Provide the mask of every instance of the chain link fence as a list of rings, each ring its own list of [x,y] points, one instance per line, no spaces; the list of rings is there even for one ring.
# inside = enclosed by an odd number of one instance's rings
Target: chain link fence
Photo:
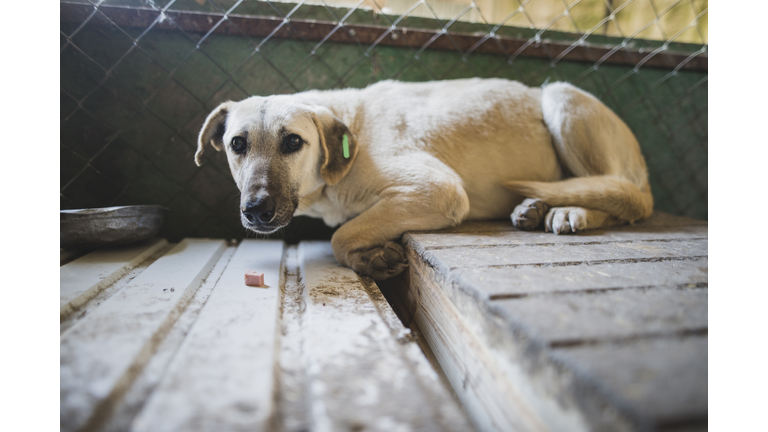
[[[707,219],[707,1],[694,0],[512,0],[503,2],[448,0],[397,1],[389,0],[289,2],[212,0],[82,1],[60,2],[60,165],[60,205],[61,209],[156,203],[172,209],[160,234],[172,241],[185,236],[239,238],[249,235],[238,221],[238,193],[223,153],[206,152],[204,165],[198,169],[193,161],[197,134],[208,112],[225,100],[317,89],[363,87],[381,80],[423,81],[475,77],[497,77],[517,80],[534,87],[551,81],[567,81],[596,95],[627,122],[640,142],[647,162],[657,210],[702,219]],[[298,218],[275,236],[291,241],[329,238],[332,231],[316,219]]]

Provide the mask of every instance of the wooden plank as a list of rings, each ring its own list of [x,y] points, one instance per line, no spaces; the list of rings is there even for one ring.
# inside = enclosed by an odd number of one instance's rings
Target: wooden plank
[[[283,242],[246,239],[242,241],[164,377],[133,424],[133,431],[256,431],[267,430],[274,412],[274,384],[276,352],[278,341],[277,329],[280,296],[281,262],[283,255]],[[264,271],[266,287],[249,287],[244,284],[244,273],[248,270]]]
[[[309,354],[305,348],[307,336],[304,314],[307,309],[305,285],[300,278],[298,247],[288,245],[284,262],[286,281],[284,291],[281,344],[278,408],[280,425],[276,428],[285,432],[313,430],[312,426],[315,422],[310,394],[313,381],[308,379],[308,368]],[[405,425],[408,429],[453,431],[460,432],[474,430],[466,416],[420,349],[419,342],[413,333],[401,323],[375,283],[367,279],[361,279],[362,285],[379,315],[388,328],[391,338],[397,345],[391,355],[401,355],[407,367],[400,371],[412,374],[408,379],[424,392],[429,405],[422,407],[428,422]],[[328,264],[334,268],[339,267],[328,251]],[[429,412],[434,413],[434,418],[427,418]],[[326,302],[325,309],[334,307]],[[380,428],[375,421],[372,429]],[[317,340],[317,344],[322,345],[324,340]]]
[[[109,431],[127,431],[132,429],[133,421],[168,370],[169,365],[194,324],[211,293],[236,250],[236,246],[228,246],[180,316],[170,329],[132,383],[130,387],[115,405],[104,424],[94,429]]]
[[[467,430],[467,422],[451,424],[441,411],[440,401],[446,401],[445,394],[440,398],[423,387],[424,383],[413,369],[413,365],[392,333],[394,327],[399,333],[405,330],[394,325],[395,316],[387,304],[372,299],[367,290],[374,290],[375,285],[365,286],[353,271],[337,264],[328,242],[302,242],[299,247],[302,279],[306,287],[306,309],[304,313],[304,345],[312,423],[317,431],[358,430],[390,431],[395,430]],[[388,311],[383,318],[379,311],[380,307]]]
[[[439,426],[437,430],[445,431],[468,432],[475,430],[465,413],[459,406],[457,401],[448,390],[449,383],[443,381],[436,371],[433,365],[422,350],[420,343],[425,344],[424,340],[419,340],[420,336],[404,326],[377,285],[370,279],[364,278],[362,282],[371,300],[385,323],[401,348],[410,370],[414,376],[414,381],[418,381],[420,387],[426,394]]]
[[[104,420],[117,400],[119,400],[185,307],[226,247],[225,241],[217,240],[185,239],[149,267],[125,287],[116,293],[62,335],[60,350],[60,422],[62,431],[94,428]]]
[[[663,241],[609,242],[601,242],[590,244],[553,244],[510,246],[487,248],[462,248],[427,251],[449,268],[495,267],[507,267],[523,265],[539,265],[548,264],[571,265],[589,262],[609,262],[685,258],[707,256],[708,239],[699,240]]]
[[[170,250],[176,244],[168,244],[156,251],[145,260],[136,266],[121,277],[114,283],[106,287],[85,303],[77,308],[76,310],[60,320],[60,335],[62,335],[78,322],[100,306],[105,301],[111,297],[112,295],[131,283],[135,277],[139,275],[157,260]]]
[[[65,265],[60,268],[60,319],[64,319],[77,308],[96,295],[102,290],[116,281],[161,248],[168,244],[165,239],[156,239],[146,243],[117,248],[101,248]]]
[[[458,269],[454,271],[457,278],[477,288],[478,292],[492,299],[500,299],[560,292],[617,289],[633,287],[663,286],[700,286],[708,281],[708,258],[697,259],[654,262],[624,262],[601,264],[543,267],[526,266],[507,268]]]
[[[569,398],[562,397],[555,400],[549,392],[560,392],[560,389],[543,388],[538,383],[539,378],[531,376],[521,363],[521,357],[528,355],[528,351],[519,347],[513,347],[511,351],[500,351],[498,345],[489,341],[487,335],[494,332],[497,339],[506,340],[508,336],[503,333],[486,331],[473,320],[473,313],[447,296],[443,288],[445,281],[432,267],[414,259],[414,250],[409,250],[410,293],[418,306],[415,310],[414,320],[426,339],[446,376],[476,427],[481,431],[583,431],[590,430],[588,423]],[[546,369],[547,363],[536,365],[539,370]],[[555,384],[561,384],[568,380],[559,380]]]
[[[660,341],[707,340],[707,249],[706,224],[679,218],[655,221],[663,230],[624,226],[621,241],[604,232],[585,243],[581,240],[549,243],[525,242],[466,247],[463,239],[450,239],[458,234],[504,237],[525,236],[532,233],[503,232],[496,223],[474,223],[469,231],[456,227],[448,237],[428,245],[421,241],[432,234],[405,234],[411,289],[403,296],[404,310],[413,316],[453,387],[481,430],[531,429],[533,424],[545,424],[546,430],[652,430],[657,425],[666,429],[706,427],[706,414],[688,412],[668,400],[669,410],[663,416],[649,409],[632,397],[632,375],[640,376],[650,360],[639,358],[622,380],[604,374],[622,375],[623,362],[634,346],[662,356],[663,350],[650,347]],[[672,397],[692,398],[686,391],[701,395],[701,389],[682,378],[676,383],[689,389],[670,393]],[[593,349],[600,349],[600,368],[611,368],[602,375],[593,372],[588,362]],[[532,420],[520,426],[510,423],[526,416],[503,417],[511,411],[528,412]],[[691,355],[686,357],[696,370],[706,369],[706,357]],[[657,374],[664,377],[667,386],[675,385],[675,373],[664,371]],[[619,357],[613,357],[613,346],[628,350]],[[518,398],[510,397],[509,388],[518,393]],[[581,357],[566,355],[575,349]],[[660,236],[651,241],[649,235]]]
[[[652,424],[662,430],[701,426],[700,430],[706,430],[708,411],[708,343],[706,335],[701,337],[652,339],[623,344],[592,345],[558,349],[554,352],[565,361],[578,365],[582,373],[588,374],[599,382],[601,387],[622,399],[625,404],[640,412],[642,416],[652,419]]]
[[[681,289],[654,288],[590,293],[571,293],[494,301],[493,305],[502,309],[511,319],[523,323],[535,335],[553,345],[591,343],[595,341],[651,335],[675,334],[706,331],[708,320],[707,306],[708,290],[704,288]]]
[[[587,244],[599,241],[651,241],[683,239],[700,239],[707,238],[708,228],[705,224],[675,228],[665,227],[621,227],[614,229],[592,230],[566,235],[556,235],[542,231],[502,230],[483,233],[454,233],[450,234],[436,233],[427,233],[411,234],[426,250],[465,247],[481,247],[511,245],[558,244]]]

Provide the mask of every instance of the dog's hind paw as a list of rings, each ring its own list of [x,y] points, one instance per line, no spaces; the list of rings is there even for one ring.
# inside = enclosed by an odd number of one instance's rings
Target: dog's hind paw
[[[371,249],[362,253],[359,258],[358,265],[353,265],[353,268],[359,272],[376,280],[383,280],[397,275],[403,271],[408,266],[404,250],[398,243],[390,242],[383,246]]]
[[[551,209],[547,214],[545,220],[545,230],[557,234],[575,233],[588,228],[587,210],[580,207],[557,207]]]
[[[533,230],[540,226],[550,207],[550,206],[540,199],[528,198],[516,207],[511,215],[511,219],[514,226],[520,229],[527,230]]]

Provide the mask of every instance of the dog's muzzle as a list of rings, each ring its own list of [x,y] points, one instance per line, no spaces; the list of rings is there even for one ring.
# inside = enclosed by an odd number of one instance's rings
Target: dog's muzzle
[[[268,196],[263,198],[259,198],[254,201],[246,201],[241,207],[241,213],[243,224],[245,227],[261,233],[270,233],[284,226],[276,222],[276,206],[273,200]]]
[[[250,224],[257,225],[261,225],[268,224],[274,220],[276,207],[272,200],[268,197],[262,199],[258,199],[255,201],[249,201],[243,204],[241,208],[241,212],[246,221]]]

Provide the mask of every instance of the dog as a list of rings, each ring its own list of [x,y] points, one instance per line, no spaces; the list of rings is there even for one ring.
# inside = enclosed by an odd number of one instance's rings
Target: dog
[[[514,226],[528,231],[542,227],[557,235],[637,221],[650,216],[653,206],[646,165],[636,138],[625,123],[594,96],[567,83],[556,82],[536,89],[508,79],[471,79],[414,83],[382,81],[362,89],[311,91],[290,95],[254,96],[238,102],[223,102],[208,115],[200,132],[195,160],[199,167],[207,144],[226,152],[229,166],[241,194],[241,221],[245,227],[258,233],[270,233],[287,225],[294,215],[316,216],[332,227],[341,225],[331,238],[332,248],[338,262],[374,279],[385,279],[401,273],[408,265],[399,239],[406,231],[442,229],[469,220],[510,218]]]

